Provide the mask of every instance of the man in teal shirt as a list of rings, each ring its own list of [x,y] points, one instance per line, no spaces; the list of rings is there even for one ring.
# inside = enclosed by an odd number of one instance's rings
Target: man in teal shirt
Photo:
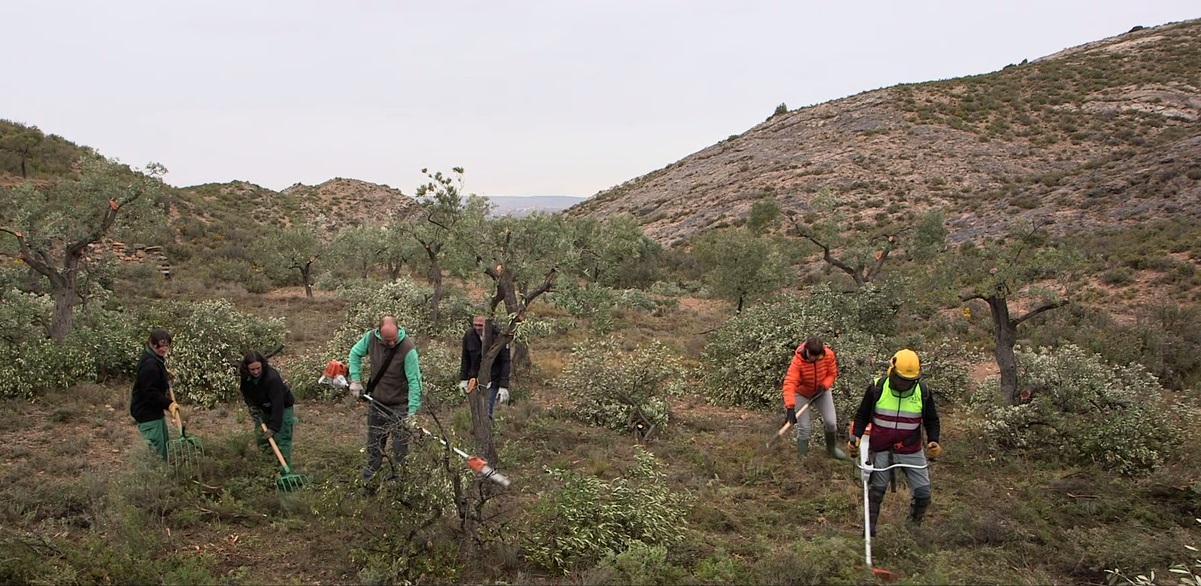
[[[372,398],[368,412],[368,462],[363,471],[363,481],[370,481],[381,466],[388,437],[392,436],[392,458],[394,466],[402,462],[407,455],[410,430],[414,427],[414,418],[421,405],[422,381],[415,344],[392,316],[383,316],[376,328],[365,333],[349,352],[348,366],[351,380],[350,391],[357,398],[365,393],[362,377],[362,358],[368,357],[371,371],[366,390]]]

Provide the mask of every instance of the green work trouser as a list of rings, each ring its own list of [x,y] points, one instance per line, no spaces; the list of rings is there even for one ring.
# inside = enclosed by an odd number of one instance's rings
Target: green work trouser
[[[163,460],[167,460],[167,448],[168,434],[166,421],[165,417],[153,421],[137,424],[138,430],[141,434],[149,443],[150,448],[156,452]]]
[[[272,436],[286,462],[290,465],[292,461],[293,433],[294,425],[297,420],[294,414],[293,407],[286,407],[283,413],[283,421],[280,430]],[[269,441],[264,437],[261,425],[263,422],[257,415],[253,418],[258,446],[266,452],[271,453]]]

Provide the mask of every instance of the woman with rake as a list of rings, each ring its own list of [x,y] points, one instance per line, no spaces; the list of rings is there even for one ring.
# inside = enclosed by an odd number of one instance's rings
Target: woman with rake
[[[167,460],[168,431],[164,411],[170,412],[174,417],[178,417],[178,405],[170,398],[168,372],[164,363],[173,340],[171,334],[163,329],[155,329],[151,333],[138,364],[135,381],[132,388],[130,404],[131,416],[135,419],[139,431],[160,458]]]
[[[240,389],[243,398],[249,408],[253,421],[259,447],[266,452],[271,451],[269,440],[273,439],[284,459],[290,465],[292,460],[293,434],[296,419],[293,408],[295,401],[293,393],[285,383],[277,370],[268,363],[268,359],[258,352],[250,352],[244,357],[239,366]]]

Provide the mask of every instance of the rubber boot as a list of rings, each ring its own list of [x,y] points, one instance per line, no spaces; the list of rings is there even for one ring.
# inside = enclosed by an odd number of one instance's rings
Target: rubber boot
[[[881,506],[885,495],[885,489],[881,488],[869,487],[869,533],[873,538],[876,534],[877,521],[880,513]]]
[[[835,432],[825,432],[825,437],[827,452],[830,457],[839,460],[847,460],[848,458],[845,452],[844,452],[838,447],[838,443]]]
[[[918,498],[914,498],[911,502],[910,513],[908,521],[915,526],[920,526],[925,513],[930,503],[931,498],[926,498],[922,499]]]
[[[798,436],[797,443],[797,447],[798,455],[800,459],[804,459],[808,451],[809,447],[809,441],[808,437],[802,438]]]

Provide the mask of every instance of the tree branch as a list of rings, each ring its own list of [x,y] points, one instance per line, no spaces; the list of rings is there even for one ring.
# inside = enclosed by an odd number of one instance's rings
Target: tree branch
[[[1062,299],[1051,302],[1048,302],[1018,317],[1011,319],[1011,321],[1015,326],[1041,313],[1067,305],[1070,301],[1066,299]]]
[[[523,309],[529,306],[532,301],[542,294],[551,291],[553,284],[553,280],[557,273],[557,268],[551,268],[540,285],[528,294],[523,294]]]
[[[30,267],[42,275],[53,279],[59,276],[57,272],[51,268],[44,254],[39,251],[41,259],[35,258],[35,254],[21,232],[6,228],[0,227],[0,232],[8,233],[16,238],[20,251],[18,257]]]

